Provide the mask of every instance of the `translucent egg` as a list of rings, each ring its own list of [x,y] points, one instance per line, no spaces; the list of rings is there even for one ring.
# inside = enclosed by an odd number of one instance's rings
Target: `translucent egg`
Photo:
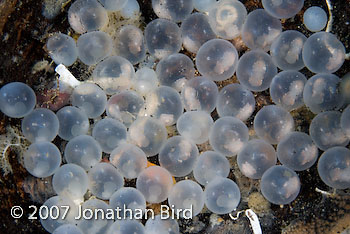
[[[218,152],[226,156],[232,156],[236,155],[240,151],[243,146],[245,142],[247,142],[249,137],[248,130],[247,126],[243,122],[237,118],[229,116],[225,116],[220,118],[216,120],[210,131],[209,138],[209,142],[213,149]]]
[[[51,234],[83,234],[82,230],[76,226],[72,224],[65,224],[63,225],[62,225],[55,229],[53,233]]]
[[[47,40],[46,46],[49,54],[56,64],[64,64],[65,66],[69,66],[71,65],[76,61],[78,54],[76,43],[73,38],[65,34],[61,33],[56,33]]]
[[[84,234],[105,234],[106,232],[112,224],[113,220],[109,219],[106,217],[109,212],[110,208],[107,204],[106,202],[93,198],[91,199],[86,201],[82,204],[81,208],[83,212],[82,216],[78,221],[78,222],[77,226],[82,230]],[[69,234],[71,233],[66,233]]]
[[[213,124],[213,120],[211,116],[206,112],[202,111],[187,111],[178,118],[176,125],[177,129],[180,135],[191,140],[192,141],[196,144],[201,144],[209,140],[209,133],[211,128]]]
[[[53,189],[59,196],[66,197],[73,200],[81,199],[87,191],[88,187],[89,180],[87,174],[83,168],[75,164],[63,164],[60,168],[56,170],[55,174],[53,176],[52,181]]]
[[[178,222],[174,219],[170,218],[166,219],[160,215],[157,215],[153,218],[155,219],[149,218],[147,221],[145,225],[146,233],[149,234],[179,234],[179,226]]]
[[[53,233],[55,229],[66,224],[75,224],[75,219],[78,215],[78,208],[73,201],[64,196],[54,196],[45,201],[45,202],[42,206],[41,212],[40,216],[39,216],[41,224],[45,230],[49,232],[49,233]],[[67,209],[68,206],[68,211]]]
[[[34,108],[36,104],[36,97],[34,91],[27,85],[23,83],[19,82],[11,82],[1,87],[0,92],[0,110],[6,115],[12,118],[21,118],[29,114]]]
[[[157,76],[161,85],[169,86],[179,91],[183,88],[188,80],[194,77],[195,73],[194,65],[191,59],[187,56],[183,54],[176,53],[168,56],[162,59],[157,65],[156,70]]]
[[[110,95],[114,94],[121,91],[128,89],[132,86],[132,82],[135,76],[135,71],[133,65],[126,59],[122,57],[118,56],[113,56],[106,59],[97,65],[92,75],[93,81],[103,88],[106,93]]]
[[[94,31],[83,34],[79,37],[77,41],[78,55],[79,58],[84,64],[89,65],[93,65],[98,63],[110,55],[113,46],[111,37],[106,33],[101,31]]]
[[[59,130],[58,134],[61,138],[65,140],[69,140],[77,136],[81,135],[86,134],[89,128],[89,123],[88,118],[84,111],[76,107],[68,106],[61,108],[56,114],[57,117],[59,121]]]
[[[194,177],[201,185],[205,186],[217,176],[222,177],[227,177],[229,174],[230,168],[230,164],[226,157],[223,155],[217,152],[211,151],[206,151],[201,154],[198,158],[194,166],[193,173]]]
[[[134,219],[138,217],[142,217],[142,214],[144,214],[146,207],[146,201],[144,195],[138,190],[132,187],[123,187],[118,190],[110,197],[109,202],[111,208],[114,209],[118,208],[120,217],[122,219],[131,218],[129,219]],[[127,211],[126,209],[128,209],[132,211],[132,212]]]
[[[159,83],[159,81],[156,73],[154,70],[147,67],[143,67],[137,71],[136,74],[133,84],[133,86],[138,93],[144,96],[158,87]]]
[[[325,151],[321,156],[319,160],[317,168],[319,173],[320,177],[324,183],[333,188],[338,189],[345,189],[350,188],[350,179],[349,175],[350,169],[350,149],[343,147],[334,147]]]
[[[107,25],[108,21],[109,21],[108,17],[107,12],[99,2],[95,0],[76,0],[70,7],[68,11],[68,20],[70,25],[74,31],[80,34],[87,32],[98,30]]]
[[[182,42],[181,31],[179,27],[175,23],[165,19],[155,19],[149,23],[146,27],[144,32],[146,45],[149,53],[159,59],[161,59],[171,54],[176,53],[181,50]]]
[[[274,105],[264,106],[261,110],[259,110],[254,119],[254,129],[256,133],[259,138],[263,139],[271,144],[277,144],[283,137],[289,133],[294,130],[294,122],[293,118],[290,113],[278,106]]]
[[[72,105],[73,105],[78,107],[85,112],[89,119],[90,118],[96,118],[100,116],[105,110],[107,99],[105,92],[99,87],[96,85],[92,83],[83,83],[75,88],[71,96]]]
[[[286,167],[282,165],[277,165],[268,169],[263,175],[261,179],[260,186],[261,191],[264,197],[270,202],[274,204],[281,205],[288,204],[292,202],[298,196],[300,189],[300,181],[298,176],[293,170]]]
[[[262,0],[262,3],[265,10],[271,15],[276,18],[281,19],[291,18],[297,14],[303,7],[304,3],[304,0],[292,0],[294,1],[286,0]]]
[[[317,74],[307,80],[303,92],[303,99],[306,106],[314,113],[319,113],[323,111],[330,110],[336,110],[340,108],[343,104],[343,98],[340,91],[339,86],[341,81],[336,75],[332,74]]]
[[[23,118],[21,125],[22,132],[26,139],[33,143],[33,142],[46,141],[51,141],[57,136],[59,128],[59,122],[57,117],[55,113],[48,109],[44,108],[37,108]]]
[[[164,143],[167,138],[167,132],[165,126],[161,122],[154,118],[148,117],[139,117],[129,128],[128,134],[129,140],[133,144],[139,147],[144,151],[147,156],[153,156],[159,153],[161,147]]]
[[[198,70],[202,76],[206,76],[214,81],[222,81],[232,77],[236,69],[238,61],[238,54],[236,48],[228,41],[221,39],[212,39],[203,44],[198,51],[195,60],[196,66]]]
[[[182,177],[187,175],[192,172],[194,165],[199,153],[197,146],[186,138],[181,136],[173,136],[166,141],[162,147],[159,153],[158,159],[161,166],[166,169],[174,176],[178,177]]]
[[[314,141],[318,148],[324,151],[332,147],[339,146],[345,146],[349,143],[349,139],[346,136],[341,127],[341,113],[337,111],[326,111],[315,116],[310,125],[309,132],[312,139]]]
[[[144,59],[146,55],[146,51],[144,38],[143,33],[140,29],[132,25],[127,25],[120,28],[117,35],[116,48],[116,50],[117,54],[125,58],[131,62],[129,63],[136,64],[140,62]]]
[[[101,199],[106,200],[110,198],[114,192],[118,190],[124,186],[124,179],[118,171],[111,163],[106,163],[103,162],[96,164],[93,168],[88,171],[89,185],[89,189],[93,195]]]
[[[350,91],[349,93],[350,87],[350,72],[346,73],[341,79],[340,88],[341,95],[342,95],[344,100],[344,104],[350,104]]]
[[[259,92],[268,89],[273,78],[277,73],[277,68],[272,59],[270,55],[265,52],[261,50],[253,50],[244,54],[240,59],[238,63],[236,75],[239,82],[243,85],[248,89],[252,91],[257,91]]]
[[[341,127],[346,136],[350,139],[350,105],[346,108],[345,108],[341,116],[341,123],[340,121]]]
[[[236,209],[240,201],[241,196],[239,188],[235,182],[230,179],[221,177],[216,177],[211,181],[209,182],[204,191],[205,200],[205,204],[208,209],[214,213],[219,214],[226,214],[231,212]]]
[[[181,97],[178,92],[174,89],[170,87],[166,86],[161,86],[150,93],[146,96],[145,105],[145,115],[148,116],[154,117],[161,121],[165,126],[170,126],[176,123],[177,119],[180,117],[184,110],[182,102]]]
[[[137,220],[129,220],[121,219],[123,220],[118,220],[111,225],[107,233],[108,234],[131,234],[129,233],[136,234],[145,234],[145,229],[143,225]]]
[[[99,0],[99,1],[103,6],[106,10],[111,11],[119,11],[125,6],[128,1],[129,0]]]
[[[237,159],[237,163],[241,172],[246,176],[252,179],[260,179],[264,172],[268,169],[273,166],[277,164],[277,158],[275,150],[272,145],[263,140],[258,139],[254,139],[247,142],[242,149],[238,154]]]
[[[216,36],[211,27],[209,23],[209,20],[208,16],[202,13],[193,13],[184,20],[181,25],[181,29],[183,40],[183,45],[189,52],[193,53],[197,53],[197,52],[201,46],[203,44],[207,41],[215,38]]]
[[[132,179],[137,178],[137,177],[147,166],[147,159],[145,153],[138,147],[132,144],[124,143],[126,144],[122,144],[116,148],[111,152],[109,160],[118,170],[124,177],[128,179]]]
[[[122,122],[127,127],[129,127],[135,120],[138,116],[140,111],[144,106],[144,99],[139,94],[134,91],[128,90],[127,90],[116,94],[109,98],[106,109],[107,115],[107,116],[118,120]]]
[[[240,1],[234,0],[220,0],[211,6],[209,12],[209,21],[212,28],[216,34],[218,36],[225,39],[233,39],[241,34],[242,27],[247,15],[247,11],[244,5]]]
[[[150,166],[141,172],[137,178],[136,183],[136,187],[144,196],[147,202],[152,203],[159,203],[167,199],[171,189],[173,185],[173,179],[170,173],[166,169],[159,166]]]
[[[36,177],[42,178],[47,177],[52,175],[56,172],[59,167],[61,163],[61,154],[57,146],[49,142],[38,142],[30,145],[27,151],[23,154],[24,162],[24,166],[29,173]]]
[[[223,87],[220,91],[218,95],[217,103],[216,105],[217,111],[220,117],[228,116],[232,116],[237,118],[243,121],[247,120],[255,110],[255,99],[252,93],[243,86],[239,84],[230,84]]]
[[[303,97],[303,93],[304,87],[307,82],[306,77],[302,73],[295,71],[282,71],[275,76],[272,80],[270,87],[270,94],[271,98],[275,104],[280,106],[284,109],[288,111],[299,108],[304,105]]]
[[[270,52],[273,61],[276,66],[283,70],[300,70],[305,66],[302,57],[302,51],[304,44],[307,39],[305,35],[297,31],[293,30],[288,30],[283,32],[272,42]]]
[[[275,18],[268,14],[265,10],[261,9],[257,9],[249,13],[246,19],[242,29],[242,38],[245,45],[251,49],[261,49],[265,51],[269,51],[272,43],[279,36],[282,31],[282,26],[280,20]]]
[[[318,157],[318,150],[316,144],[312,140],[310,136],[302,132],[292,132],[285,136],[279,143],[277,147],[277,156],[280,162],[285,166],[295,171],[302,171],[307,169],[311,167],[316,161]]]
[[[245,142],[247,142],[249,137],[248,130],[247,126],[243,122],[237,118],[229,116],[225,116],[220,118],[216,120],[210,131],[209,138],[209,142],[213,149],[218,152],[226,156],[232,156],[237,155],[242,148]]]
[[[195,9],[200,12],[209,12],[209,11],[212,7],[215,4],[216,0],[193,0],[193,4]]]
[[[204,206],[204,192],[199,184],[191,180],[182,180],[173,186],[169,195],[168,200],[170,207],[176,210],[180,210],[184,211],[179,213],[180,217],[188,218],[192,218],[197,215],[201,212]]]
[[[216,105],[218,93],[218,88],[216,84],[212,80],[205,77],[199,76],[201,77],[196,77],[189,80],[183,88],[181,94],[184,106],[187,111],[195,111],[193,110],[204,111],[210,113],[214,110]]]
[[[90,169],[96,164],[101,161],[102,157],[102,150],[99,144],[93,137],[86,135],[81,135],[75,137],[68,142],[65,148],[64,152],[64,156],[68,164],[69,163],[73,163],[78,165],[82,167],[86,170]]]
[[[120,122],[114,119],[110,118],[106,118],[97,122],[97,123],[94,127],[92,132],[92,136],[98,141],[101,147],[103,152],[107,153],[111,153],[113,149],[117,147],[122,143],[126,141],[127,134],[127,130],[125,126]]]
[[[303,22],[306,27],[306,28],[312,32],[317,32],[322,30],[327,24],[328,18],[326,13],[321,7],[313,6],[311,7],[309,7],[304,13],[303,18]]]
[[[152,6],[155,13],[159,18],[163,18],[176,22],[180,22],[186,18],[192,12],[193,8],[193,0],[152,0]]]
[[[304,63],[307,68],[311,71],[315,73],[333,73],[337,71],[342,65],[345,59],[345,50],[344,46],[337,38],[334,34],[326,32],[317,32],[310,36],[306,41],[303,48],[302,54]]]
[[[128,0],[126,4],[121,10],[120,12],[122,16],[123,17],[127,19],[133,18],[137,18],[140,13],[140,6],[137,0]]]

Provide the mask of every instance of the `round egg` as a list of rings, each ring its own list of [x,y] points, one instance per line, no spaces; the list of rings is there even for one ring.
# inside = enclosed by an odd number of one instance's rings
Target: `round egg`
[[[101,147],[103,152],[107,153],[111,153],[114,149],[122,143],[126,141],[127,134],[127,130],[125,126],[120,122],[117,120],[110,118],[104,118],[106,119],[99,120],[93,128],[92,133],[92,135],[95,139],[99,143]]]
[[[286,30],[279,35],[271,44],[270,53],[273,61],[276,66],[283,70],[296,70],[296,71],[301,69],[305,66],[302,57],[302,51],[304,44],[307,39],[305,35],[298,31],[292,30]]]
[[[246,46],[252,49],[261,49],[265,51],[269,51],[271,45],[280,34],[282,31],[282,26],[280,20],[275,18],[269,14],[268,14],[266,10],[262,9],[258,9],[249,13],[243,25],[242,30],[242,39]]]
[[[160,149],[166,140],[167,138],[167,132],[165,127],[163,123],[154,118],[148,117],[140,117],[129,127],[128,136],[129,142],[139,147],[144,151],[147,156],[153,156],[159,153]]]
[[[268,105],[259,110],[254,119],[254,129],[258,137],[265,140],[271,144],[277,144],[283,137],[289,133],[294,130],[294,122],[293,118],[290,113],[278,106],[274,105]]]
[[[317,161],[318,155],[318,149],[316,145],[312,140],[310,136],[305,133],[301,132],[292,132],[281,139],[277,147],[277,156],[280,162],[285,166],[295,171],[301,171],[305,170],[309,168]]]
[[[243,3],[239,1],[235,0],[220,0],[211,5],[208,16],[210,24],[216,35],[221,38],[226,39],[233,39],[237,37],[241,34],[242,27],[247,16],[247,11]]]
[[[322,73],[324,74],[317,74],[308,79],[305,85],[303,92],[303,100],[306,106],[315,114],[319,113],[323,111],[332,110],[336,110],[340,108],[343,104],[343,97],[339,88],[341,80],[337,76],[333,74],[328,74]]]
[[[236,209],[240,201],[241,196],[239,188],[235,182],[230,179],[221,177],[215,177],[212,181],[208,183],[204,190],[205,204],[208,209],[212,212],[218,214],[227,214],[231,212]]]
[[[172,209],[179,210],[184,210],[180,213],[180,217],[192,218],[200,213],[204,206],[204,193],[200,185],[195,182],[191,180],[183,180],[178,182],[173,186],[171,190],[168,198],[168,202]]]
[[[210,131],[209,138],[209,142],[213,149],[218,152],[226,156],[232,156],[237,155],[242,148],[244,143],[248,141],[249,135],[247,126],[240,120],[237,118],[229,116],[225,116],[220,118],[216,120]]]
[[[211,39],[203,44],[199,49],[195,59],[196,66],[199,72],[202,76],[206,76],[214,81],[221,81],[225,80],[229,78],[233,75],[236,70],[237,65],[238,61],[238,54],[236,48],[228,41],[221,39]]]
[[[101,162],[95,165],[88,171],[89,185],[89,189],[94,196],[101,199],[106,200],[110,198],[114,192],[118,190],[124,186],[124,179],[123,177],[114,166],[110,163]]]
[[[310,136],[317,146],[320,149],[324,151],[330,148],[337,146],[346,146],[349,142],[349,138],[346,136],[341,127],[341,113],[337,111],[325,111],[315,116],[311,122],[309,129]]]
[[[11,82],[1,87],[0,92],[0,110],[6,115],[11,118],[21,118],[29,114],[34,108],[36,104],[36,96],[33,90],[27,85],[23,83],[19,82]]]
[[[272,145],[263,140],[258,139],[254,139],[247,142],[237,156],[237,163],[240,170],[244,175],[252,179],[260,179],[264,172],[268,169],[273,166],[277,163],[277,158],[275,150]]]
[[[72,105],[77,107],[84,111],[88,117],[89,118],[96,118],[103,114],[105,110],[107,102],[107,97],[104,91],[99,87],[95,84],[91,83],[85,83],[78,85],[73,91],[71,98]]]
[[[297,174],[292,170],[282,165],[275,165],[277,166],[270,167],[263,175],[261,179],[260,186],[261,191],[264,197],[270,202],[274,204],[281,205],[288,204],[295,200],[299,193],[300,189],[300,180]]]
[[[29,114],[24,117],[21,123],[21,128],[22,132],[26,139],[33,143],[35,142],[50,141],[54,140],[58,133],[59,129],[59,121],[55,113],[48,109],[44,108],[36,108]]]
[[[136,187],[144,196],[147,202],[152,203],[159,203],[165,201],[168,197],[172,188],[174,183],[171,175],[165,168],[158,166],[150,166],[141,172],[137,178],[136,183]]]
[[[248,89],[252,91],[257,91],[259,92],[268,89],[274,76],[277,74],[277,68],[272,59],[270,55],[263,51],[259,49],[260,50],[252,50],[244,54],[239,60],[236,74],[238,79],[240,83]]]
[[[326,150],[321,156],[318,163],[317,167],[319,175],[322,181],[329,186],[336,189],[345,189],[350,188],[350,179],[349,175],[350,167],[350,150],[347,148],[337,146],[339,147],[334,147]]]
[[[175,53],[166,57],[159,61],[156,68],[157,77],[158,77],[160,85],[169,86],[179,91],[186,85],[186,81],[194,77],[195,73],[194,65],[191,59],[187,56],[179,53]]]
[[[220,117],[228,116],[232,116],[237,118],[243,121],[245,121],[251,116],[255,109],[255,99],[253,94],[247,89],[243,86],[239,84],[229,84],[222,88],[219,92],[216,107],[217,111]]]
[[[92,136],[86,135],[79,135],[69,140],[65,148],[64,152],[64,156],[68,164],[69,163],[73,163],[82,167],[87,170],[91,169],[94,165],[101,161],[102,157],[102,150],[99,144]]]
[[[71,66],[76,60],[78,56],[78,53],[76,43],[73,38],[65,34],[61,33],[55,33],[55,34],[51,36],[48,40],[46,44],[46,47],[50,56],[54,61],[57,64],[63,64],[66,66]]]
[[[196,144],[201,144],[209,140],[209,133],[211,128],[213,124],[213,120],[211,116],[206,112],[202,111],[187,111],[178,118],[176,125],[177,129],[180,135],[192,141]]]
[[[62,160],[61,158],[61,154],[57,146],[49,142],[38,142],[30,145],[27,151],[24,153],[23,158],[24,166],[29,173],[36,177],[42,178],[50,176],[54,174],[58,169],[60,165]]]
[[[209,19],[208,16],[202,13],[193,13],[184,20],[181,25],[181,29],[183,40],[183,45],[189,52],[193,53],[197,53],[200,47],[207,41],[215,38],[216,36],[209,23]]]
[[[302,55],[304,63],[307,68],[314,73],[333,73],[337,71],[341,67],[344,62],[345,58],[345,49],[344,45],[340,42],[334,34],[327,32],[318,32],[311,35],[306,41],[303,48]]]
[[[213,151],[205,151],[198,157],[194,166],[193,173],[194,177],[198,183],[205,186],[211,181],[218,176],[221,177],[226,177],[229,175],[230,169],[230,164],[227,158],[223,155],[217,152]]]
[[[182,42],[181,31],[179,27],[175,23],[165,19],[155,19],[149,23],[146,27],[144,32],[146,45],[149,53],[154,56],[158,59],[161,59],[174,53],[176,53],[181,50]]]
[[[66,140],[70,140],[75,137],[77,136],[86,134],[89,128],[89,123],[88,118],[85,112],[80,109],[76,107],[68,106],[61,108],[56,114],[57,117],[59,121],[59,130],[58,134],[62,139]]]
[[[78,57],[84,64],[89,65],[94,65],[100,62],[111,54],[112,48],[113,47],[112,42],[112,38],[107,33],[100,31],[93,31],[84,34],[79,37],[77,41]]]
[[[270,85],[270,94],[271,98],[276,105],[280,106],[284,109],[288,111],[299,108],[304,105],[303,94],[304,87],[307,82],[306,77],[302,73],[295,71],[283,71],[274,76]]]
[[[128,179],[132,179],[137,178],[137,177],[147,166],[147,158],[145,153],[138,147],[132,144],[125,143],[120,145],[111,152],[109,160],[118,170],[124,177]]]
[[[134,91],[129,90],[125,90],[118,93],[109,98],[106,108],[107,116],[116,119],[120,121],[128,128],[136,119],[144,106],[144,98]]]
[[[131,88],[133,80],[135,76],[135,71],[133,65],[126,59],[122,57],[118,56],[113,56],[104,60],[96,66],[94,70],[92,75],[93,81],[97,84],[109,95],[111,95]]]

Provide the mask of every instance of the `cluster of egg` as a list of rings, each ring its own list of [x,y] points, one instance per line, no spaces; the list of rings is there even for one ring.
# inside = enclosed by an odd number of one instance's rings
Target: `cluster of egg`
[[[252,179],[261,179],[260,188],[266,199],[275,204],[288,204],[297,197],[301,184],[296,172],[310,168],[318,160],[318,149],[325,151],[318,161],[318,171],[322,180],[331,187],[341,189],[350,188],[350,150],[345,148],[350,138],[350,107],[339,113],[346,103],[338,87],[341,80],[334,74],[344,62],[345,48],[335,35],[327,32],[317,32],[306,38],[301,32],[290,30],[282,32],[281,18],[291,18],[301,10],[304,0],[282,1],[262,0],[264,9],[257,9],[248,14],[244,5],[238,0],[152,0],[153,9],[159,18],[150,22],[143,31],[131,25],[124,26],[118,31],[117,40],[113,41],[110,35],[100,30],[108,23],[107,11],[122,11],[125,17],[130,17],[139,10],[136,0],[77,0],[69,8],[68,17],[72,30],[81,35],[77,41],[59,32],[48,39],[47,48],[55,63],[70,66],[79,58],[82,63],[95,66],[90,80],[75,87],[71,95],[71,106],[66,106],[55,113],[48,109],[36,108],[36,95],[28,85],[16,82],[5,85],[0,91],[0,109],[9,117],[22,118],[22,134],[32,143],[24,155],[24,166],[32,175],[40,178],[52,176],[52,184],[57,195],[44,202],[46,206],[83,204],[83,208],[102,209],[122,207],[145,209],[147,203],[160,203],[166,200],[176,209],[193,208],[193,215],[199,214],[205,204],[210,211],[219,214],[227,214],[234,210],[240,202],[240,190],[236,183],[228,178],[230,163],[226,157],[237,156],[237,162],[242,174]],[[65,220],[51,219],[41,220],[43,227],[51,233],[115,233],[179,233],[177,221],[163,220],[158,216],[153,220],[148,220],[145,226],[129,217],[119,220],[73,220],[74,208]],[[294,131],[294,120],[289,112],[305,105],[317,115],[311,122],[309,134]],[[256,135],[250,138],[246,122],[255,110],[254,93],[268,90],[275,105],[264,106],[254,117],[254,128]],[[319,13],[307,10],[304,17],[306,26],[313,31],[320,31],[326,24],[317,25]],[[234,45],[229,41],[240,36],[250,50],[240,57]],[[135,67],[146,58],[147,53],[159,60],[155,68],[139,65],[136,73]],[[51,142],[57,135],[66,142],[63,161],[58,147]],[[227,85],[220,90],[215,82],[230,79],[235,73],[239,82]],[[199,152],[197,145],[208,141],[213,151]],[[168,138],[167,127],[175,124],[179,134]],[[316,74],[308,80],[300,71],[304,66]],[[179,52],[182,46],[195,55],[195,63],[187,56]],[[156,156],[160,166],[148,166],[147,157]],[[173,177],[184,177],[193,172],[194,180],[179,180],[174,184]],[[124,179],[136,179],[136,188],[124,186]],[[95,198],[83,201],[88,189]],[[109,155],[109,162],[101,162],[103,153]],[[219,117],[215,122],[211,115],[215,108]],[[202,76],[195,76],[195,66]],[[277,165],[277,158],[282,165]]]

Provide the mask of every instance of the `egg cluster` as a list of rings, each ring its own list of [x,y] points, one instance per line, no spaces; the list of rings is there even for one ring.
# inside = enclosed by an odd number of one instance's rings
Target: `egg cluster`
[[[301,185],[297,172],[308,169],[318,160],[318,171],[322,181],[331,187],[339,189],[350,188],[350,150],[346,147],[350,140],[350,107],[340,112],[348,103],[340,88],[341,80],[333,73],[341,67],[345,58],[345,48],[335,35],[328,32],[318,32],[326,25],[321,22],[315,23],[323,14],[313,7],[305,12],[304,19],[306,26],[315,33],[308,38],[298,31],[290,30],[282,32],[281,19],[291,18],[302,9],[304,1],[262,0],[264,8],[248,12],[239,0],[152,0],[153,9],[158,17],[149,23],[143,31],[132,25],[122,26],[117,33],[116,39],[102,30],[108,23],[108,12],[119,11],[124,18],[133,17],[139,12],[137,0],[77,0],[69,7],[68,18],[71,28],[80,35],[76,42],[72,37],[57,32],[46,41],[49,54],[56,64],[72,65],[77,59],[93,68],[91,78],[84,82],[76,82],[70,95],[71,105],[63,107],[56,112],[43,108],[36,108],[36,94],[27,84],[16,82],[7,84],[0,89],[0,110],[10,118],[22,118],[22,133],[31,144],[24,154],[24,166],[31,175],[41,178],[52,176],[52,186],[57,195],[47,200],[44,204],[49,207],[68,205],[72,208],[64,220],[61,212],[58,219],[41,219],[42,226],[50,233],[179,233],[179,226],[174,219],[163,220],[160,216],[147,220],[145,226],[127,215],[120,220],[74,220],[77,205],[92,209],[125,208],[146,210],[146,204],[157,204],[166,201],[175,209],[193,209],[193,216],[199,215],[205,205],[213,213],[228,214],[238,207],[241,196],[239,186],[228,177],[231,167],[227,157],[235,156],[241,173],[250,179],[259,179],[261,192],[268,201],[275,204],[288,204],[298,196]],[[310,124],[309,134],[295,131],[295,123],[290,112],[304,105],[317,115]],[[255,93],[268,90],[275,105],[265,105],[256,113],[253,123],[255,135],[250,134],[246,122],[256,109]],[[249,50],[240,57],[235,46],[229,41],[240,36]],[[220,87],[216,82],[230,79],[235,74],[239,82]],[[61,152],[52,142],[57,136],[67,143]],[[308,79],[298,71],[305,67],[316,74]],[[124,179],[136,179],[136,188],[124,186]],[[198,145],[208,142],[212,150],[199,152]],[[151,57],[157,62],[155,68],[142,62]],[[195,62],[180,51],[182,47],[195,57]],[[150,165],[148,159],[156,155],[157,165]],[[175,124],[178,134],[168,133]],[[193,172],[194,179],[182,180]],[[325,151],[319,159],[319,150]],[[216,109],[218,117],[211,113]],[[201,75],[196,77],[196,68]],[[94,196],[88,199],[87,193]]]

